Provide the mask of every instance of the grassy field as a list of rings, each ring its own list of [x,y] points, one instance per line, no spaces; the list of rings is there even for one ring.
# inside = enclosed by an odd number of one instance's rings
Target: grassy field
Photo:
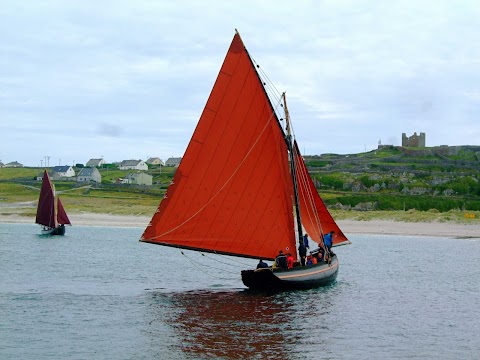
[[[81,212],[149,216],[154,213],[163,196],[165,189],[170,181],[168,174],[174,171],[169,169],[162,174],[157,174],[158,178],[164,178],[163,185],[159,180],[159,184],[146,189],[136,186],[112,185],[115,178],[125,176],[125,172],[115,171],[102,171],[107,184],[98,186],[80,184],[73,182],[60,182],[54,181],[57,193],[59,194],[68,213]],[[41,169],[35,168],[0,168],[0,214],[5,215],[15,214],[23,216],[35,216],[41,183],[34,179],[41,173]]]
[[[72,182],[55,182],[56,188],[68,213],[80,212],[143,216],[152,216],[158,206],[173,175],[174,168],[153,171],[155,185],[148,187],[142,187],[127,185],[114,185],[115,179],[124,176],[125,172],[102,169],[102,175],[107,184],[100,185],[85,185]],[[433,222],[480,223],[480,211],[462,210],[461,206],[455,210],[450,210],[441,212],[437,210],[419,211],[405,206],[407,202],[418,198],[405,196],[401,197],[391,195],[384,198],[390,201],[401,201],[406,211],[385,209],[380,211],[364,211],[331,209],[331,212],[335,219],[346,219],[362,221],[376,220],[387,220],[411,222]],[[7,215],[14,214],[31,217],[35,216],[40,187],[40,182],[33,179],[41,172],[39,168],[0,168],[0,215]],[[322,197],[326,203],[332,205],[345,196],[345,192],[327,191],[320,192]],[[370,201],[375,200],[379,203],[385,202],[380,195],[365,194],[363,201]],[[357,193],[349,195],[352,199],[362,194]]]
[[[161,197],[148,194],[120,193],[111,191],[78,189],[60,195],[63,203],[68,213],[86,212],[91,213],[104,213],[118,215],[152,216],[161,201]],[[447,212],[410,210],[404,211],[365,211],[343,210],[331,210],[333,217],[338,220],[355,220],[359,221],[384,220],[411,222],[451,222],[469,224],[480,224],[480,211],[470,211],[452,210]],[[0,183],[0,215],[9,215],[13,214],[30,217],[35,217],[39,191],[22,185]]]
[[[77,212],[104,213],[126,215],[152,215],[160,202],[162,196],[157,196],[150,194],[143,194],[139,192],[121,192],[108,190],[85,188],[78,188],[70,191],[60,192],[61,200],[68,213]],[[27,185],[4,183],[0,183],[0,214],[5,215],[16,214],[26,216],[34,216],[36,212],[36,207],[39,195],[39,190]]]

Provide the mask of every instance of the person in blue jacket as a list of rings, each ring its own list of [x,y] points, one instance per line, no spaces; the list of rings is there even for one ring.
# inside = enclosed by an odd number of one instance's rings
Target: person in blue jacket
[[[330,254],[330,256],[333,256],[336,255],[332,252],[331,248],[333,243],[333,239],[334,231],[331,231],[325,235],[324,236],[324,244]]]

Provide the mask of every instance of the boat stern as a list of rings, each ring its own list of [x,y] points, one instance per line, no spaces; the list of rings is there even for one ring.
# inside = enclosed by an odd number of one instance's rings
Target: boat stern
[[[272,290],[281,287],[281,281],[273,273],[272,268],[264,268],[266,269],[249,270],[245,270],[241,271],[242,280],[245,286],[253,290]]]

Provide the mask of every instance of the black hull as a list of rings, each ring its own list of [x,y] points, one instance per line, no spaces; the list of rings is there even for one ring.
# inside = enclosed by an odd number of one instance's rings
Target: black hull
[[[338,273],[339,264],[336,255],[332,260],[331,264],[324,263],[302,267],[298,267],[288,270],[282,270],[278,269],[272,270],[271,268],[255,270],[245,270],[241,272],[243,284],[252,290],[272,291],[277,290],[310,289],[329,285],[335,281]]]
[[[65,233],[65,226],[63,225],[58,226],[60,227],[54,228],[46,228],[42,229],[42,235],[49,235],[53,236],[54,235],[64,235]]]

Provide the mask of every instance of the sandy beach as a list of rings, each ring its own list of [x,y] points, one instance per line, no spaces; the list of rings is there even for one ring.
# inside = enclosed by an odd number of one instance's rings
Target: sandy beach
[[[447,222],[442,223],[438,222],[425,223],[425,222],[403,222],[376,220],[365,221],[341,220],[336,221],[345,234],[379,234],[402,235],[434,236],[439,237],[466,238],[480,238],[480,225],[474,224],[463,224]]]
[[[417,222],[402,222],[378,220],[365,221],[343,220],[338,220],[338,224],[345,234],[373,234],[406,235],[431,236],[461,238],[480,238],[480,225],[476,224],[462,224],[450,222],[446,222],[442,223],[438,222],[425,223]],[[151,218],[143,216],[129,216],[105,214],[83,213],[68,214],[73,225],[92,226],[136,227],[143,228],[147,226]],[[33,218],[16,215],[0,215],[0,223],[34,223],[35,219]]]

